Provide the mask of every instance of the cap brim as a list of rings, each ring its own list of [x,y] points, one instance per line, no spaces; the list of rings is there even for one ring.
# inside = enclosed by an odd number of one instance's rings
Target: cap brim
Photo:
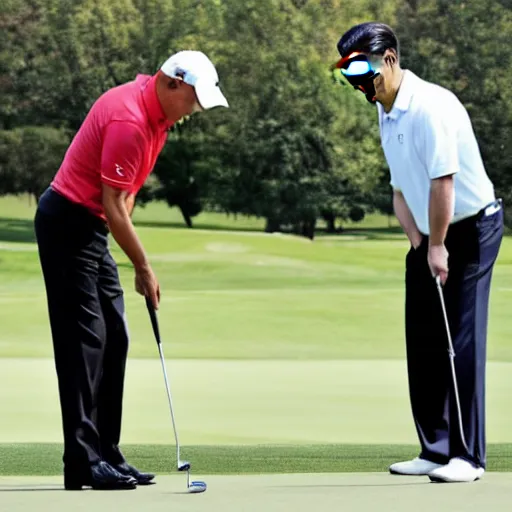
[[[230,108],[227,100],[218,86],[209,82],[203,82],[199,79],[195,85],[195,89],[198,100],[201,106],[205,110],[210,109],[216,107],[221,107]]]

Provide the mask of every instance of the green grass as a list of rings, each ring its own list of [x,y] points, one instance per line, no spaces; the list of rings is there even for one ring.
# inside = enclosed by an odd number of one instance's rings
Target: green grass
[[[182,455],[183,459],[192,461],[194,475],[231,474],[307,473],[376,472],[387,471],[388,465],[401,460],[407,460],[417,455],[417,447],[406,445],[356,445],[344,444],[284,446],[275,444],[256,446],[188,446],[183,449]],[[0,444],[0,476],[32,475],[49,476],[62,474],[62,447],[57,444]],[[134,465],[159,474],[168,474],[175,472],[175,452],[173,446],[151,445],[128,445],[122,450],[125,455]],[[490,444],[488,448],[488,464],[487,471],[512,471],[512,444]]]
[[[225,231],[139,226],[138,230],[160,280],[163,300],[160,315],[164,339],[172,344],[172,356],[179,358],[261,359],[402,359],[404,355],[404,260],[408,245],[403,236],[375,227],[363,227],[350,235],[320,237],[313,242],[301,238],[252,232]],[[51,344],[44,291],[30,220],[8,220],[6,212],[0,223],[0,323],[2,330],[0,341],[0,357],[52,357]],[[508,312],[512,291],[512,239],[506,237],[496,268],[492,292],[489,335],[489,360],[512,361],[512,318]],[[125,287],[128,319],[132,336],[131,357],[155,357],[144,301],[133,291],[133,272],[126,258],[113,242],[113,251],[119,264],[121,279]],[[22,217],[20,204],[9,198],[0,209]],[[204,225],[220,220],[217,214],[204,215]],[[159,204],[144,212],[148,219],[151,212],[162,217]]]
[[[165,344],[166,359],[181,442],[186,445],[331,444],[411,444],[416,442],[416,434],[410,412],[405,361],[337,360],[328,361],[216,360],[177,360],[172,358],[171,345]],[[0,376],[10,386],[0,386],[0,443],[46,443],[61,442],[62,436],[56,377],[52,359],[0,359]],[[159,359],[129,359],[126,376],[122,438],[126,444],[168,444],[174,442],[166,394]],[[512,408],[507,406],[512,394],[511,363],[489,363],[487,370],[487,438],[490,443],[512,443]]]
[[[336,471],[384,471],[390,463],[416,455],[416,435],[411,421],[406,379],[403,318],[404,300],[404,258],[409,245],[395,224],[389,229],[386,218],[374,216],[336,236],[320,235],[314,242],[293,236],[264,234],[262,219],[229,217],[219,214],[202,214],[195,220],[196,230],[185,229],[179,213],[158,203],[136,211],[136,226],[161,283],[163,300],[159,314],[182,442],[186,445],[183,455],[194,460],[194,471],[205,473]],[[0,387],[0,474],[61,474],[61,425],[44,288],[31,224],[35,207],[22,198],[0,198],[0,376],[10,385]],[[161,473],[173,471],[173,438],[158,357],[143,299],[133,291],[133,270],[114,242],[112,246],[125,290],[131,341],[122,436],[130,462]],[[505,238],[495,271],[492,291],[488,349],[488,416],[489,470],[512,470],[511,456],[510,367],[512,360],[510,300],[512,291],[512,238]]]
[[[390,462],[417,455],[416,437],[409,407],[405,366],[397,361],[263,361],[171,360],[167,362],[180,438],[183,445],[183,456],[194,461],[194,472],[221,472],[383,471]],[[56,382],[52,360],[32,359],[0,359],[0,373],[9,386],[0,387],[0,474],[54,474],[60,470],[62,434]],[[174,439],[159,360],[131,360],[128,364],[124,406],[122,440],[131,461],[160,472],[171,472],[173,468]],[[512,412],[508,406],[512,390],[510,363],[491,363],[488,368],[487,427],[490,467],[496,470],[511,470]]]
[[[248,231],[263,230],[265,225],[264,219],[241,215],[229,215],[221,213],[204,212],[193,218],[194,226],[199,229],[226,230]],[[144,207],[138,206],[134,211],[133,219],[139,225],[185,228],[183,217],[177,208],[170,208],[163,202],[153,202]],[[34,199],[26,195],[0,197],[0,216],[15,219],[32,220],[35,209]],[[362,229],[371,228],[386,229],[390,226],[395,228],[399,225],[393,217],[372,214],[368,216],[361,222],[355,223],[351,221],[343,222],[343,228],[347,229],[354,228]],[[325,224],[320,220],[318,225],[320,229],[325,228]]]

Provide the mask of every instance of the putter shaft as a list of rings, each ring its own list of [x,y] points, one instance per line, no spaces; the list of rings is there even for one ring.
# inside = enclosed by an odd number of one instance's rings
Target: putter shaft
[[[457,381],[454,361],[455,353],[452,341],[450,328],[446,310],[443,292],[440,277],[436,275],[436,284],[441,304],[446,331],[449,347],[449,353],[452,377],[454,389],[460,434],[461,441],[465,450],[468,452],[468,448],[466,442],[464,433],[461,409]]]
[[[198,489],[191,491],[190,478],[190,463],[185,461],[181,461],[180,452],[180,446],[174,414],[172,399],[165,361],[162,343],[160,337],[159,326],[156,311],[148,297],[146,297],[146,304],[149,313],[154,334],[157,344],[162,367],[168,400],[170,410],[176,446],[176,451],[177,467],[178,471],[187,471],[187,489],[191,492],[204,492],[206,489],[206,485],[202,482],[193,482],[193,484],[197,484]]]
[[[149,297],[146,297],[145,301],[150,318],[155,338],[158,348],[165,381],[166,389],[171,415],[176,446],[177,467],[180,468],[180,447],[176,425],[173,409],[172,399],[166,367],[164,354],[160,336],[159,324],[156,311]]]
[[[173,409],[172,398],[170,390],[169,381],[167,374],[162,344],[158,344],[160,356],[164,377],[171,416],[172,421],[175,440],[176,444],[177,467],[180,463],[180,447],[174,414]]]

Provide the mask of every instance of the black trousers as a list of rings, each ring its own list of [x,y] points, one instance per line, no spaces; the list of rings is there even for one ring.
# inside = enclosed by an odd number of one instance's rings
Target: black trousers
[[[45,282],[61,408],[64,439],[64,464],[68,467],[83,467],[101,460],[114,464],[123,462],[124,458],[118,446],[120,439],[125,368],[129,341],[125,320],[124,299],[116,265],[108,249],[108,230],[105,223],[80,206],[73,204],[49,188],[41,197],[35,217],[35,228],[41,266]]]
[[[449,254],[449,275],[443,290],[455,354],[455,367],[465,435],[468,451],[463,448],[460,438],[448,350],[448,341],[438,291],[427,262],[428,237],[424,237],[420,248],[410,250],[406,258],[406,345],[410,398],[413,416],[421,447],[420,457],[445,465],[451,457],[461,457],[485,469],[486,463],[485,411],[485,390],[486,344],[490,287],[493,268],[503,237],[503,209],[496,213],[486,216],[483,211],[474,217],[460,221],[450,226],[445,244]]]

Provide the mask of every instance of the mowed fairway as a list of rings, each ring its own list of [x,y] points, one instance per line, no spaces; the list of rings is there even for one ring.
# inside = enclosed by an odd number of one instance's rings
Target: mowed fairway
[[[150,255],[163,290],[159,317],[184,455],[192,460],[197,477],[216,474],[215,483],[205,495],[196,497],[174,496],[185,484],[177,476],[143,492],[154,510],[164,510],[165,498],[173,510],[225,510],[222,493],[239,484],[256,508],[241,503],[231,510],[310,510],[323,495],[326,507],[339,507],[349,510],[403,510],[397,507],[366,508],[366,504],[401,492],[441,510],[457,510],[447,491],[427,491],[425,482],[388,478],[374,480],[365,471],[385,472],[390,462],[417,454],[416,437],[410,415],[403,331],[403,266],[408,243],[396,228],[385,229],[386,219],[373,219],[342,236],[319,236],[314,242],[296,237],[261,233],[261,222],[253,219],[230,220],[214,214],[199,216],[194,231],[179,227],[179,216],[157,204],[137,212],[138,231]],[[61,432],[58,397],[43,284],[31,224],[32,208],[19,199],[0,200],[0,376],[0,475],[59,475],[61,471]],[[131,461],[163,474],[174,472],[173,434],[158,354],[143,299],[133,291],[133,273],[125,257],[112,243],[125,289],[131,344],[128,365],[122,442]],[[489,471],[512,471],[512,410],[509,405],[512,388],[512,320],[509,312],[512,295],[512,240],[505,238],[496,268],[492,293],[488,350],[488,411]],[[0,480],[0,505],[7,494],[19,497],[17,510],[32,510],[21,489],[61,485],[60,480]],[[334,473],[326,480],[264,480],[222,480],[227,473],[315,473]],[[501,510],[500,494],[510,480],[497,474],[480,492],[497,495],[489,510]],[[89,507],[108,509],[107,498],[90,498]],[[341,472],[358,472],[357,476],[333,474]],[[342,502],[347,495],[354,496],[354,502]]]
[[[233,222],[222,231],[201,228],[210,221],[198,222],[196,230],[143,226],[152,223],[146,220],[139,224],[138,231],[149,253],[162,287],[161,328],[171,357],[209,359],[288,359],[292,360],[373,359],[404,359],[404,260],[409,245],[402,235],[390,233],[384,228],[360,229],[344,236],[318,237],[314,242],[298,237],[264,234],[259,231],[233,232]],[[9,212],[0,221],[0,258],[1,270],[0,291],[2,336],[0,340],[0,357],[52,357],[52,353],[43,284],[32,229],[33,209],[12,200],[7,203]],[[506,238],[496,268],[492,292],[488,360],[512,362],[512,320],[508,311],[512,293],[512,239]],[[119,264],[126,295],[127,311],[132,340],[130,358],[155,357],[155,348],[144,302],[133,290],[133,272],[125,257],[113,243],[113,252]],[[155,207],[155,213],[165,222],[164,211]],[[5,219],[16,212],[27,219]],[[254,222],[239,222],[245,228],[254,229]],[[140,216],[149,217],[151,212],[140,210]]]

